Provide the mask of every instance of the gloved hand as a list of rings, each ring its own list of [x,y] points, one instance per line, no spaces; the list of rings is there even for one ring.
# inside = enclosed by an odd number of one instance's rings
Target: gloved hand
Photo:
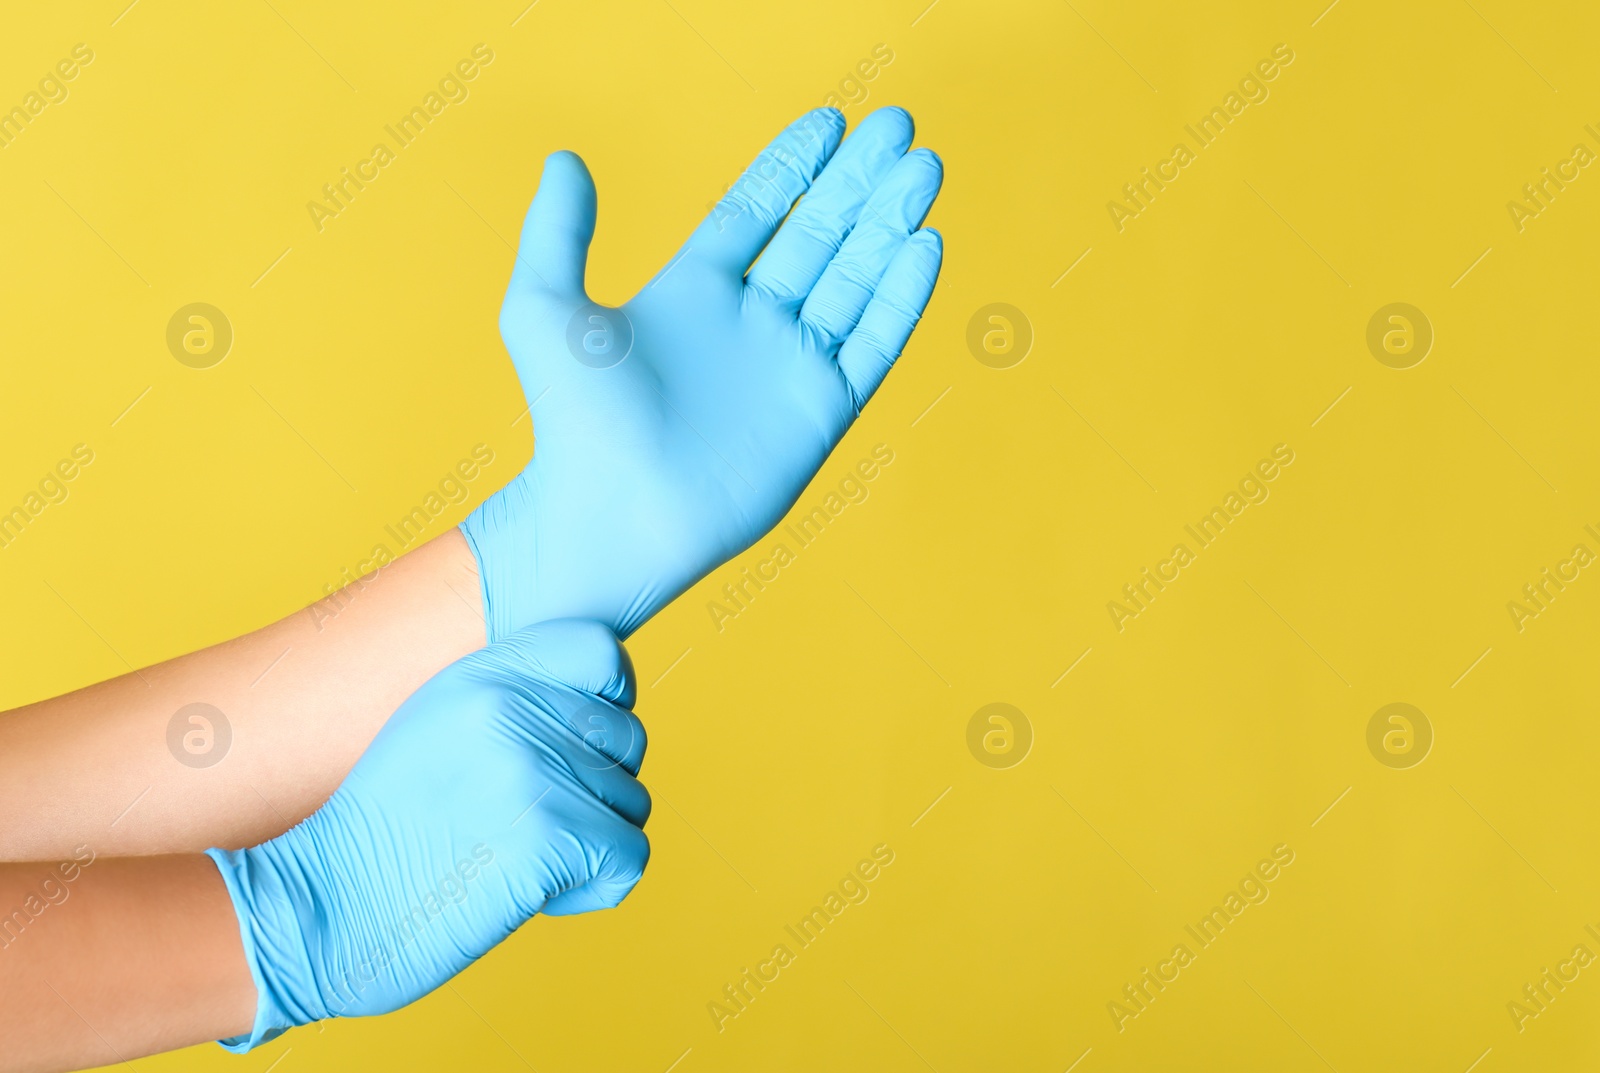
[[[613,907],[634,887],[649,857],[644,825],[651,798],[635,778],[646,746],[643,728],[629,710],[635,691],[631,665],[612,633],[597,622],[543,622],[458,661],[427,682],[398,709],[336,792],[319,810],[285,834],[250,849],[207,851],[222,873],[238,917],[259,1004],[252,1034],[221,1042],[230,1050],[244,1051],[292,1027],[332,1016],[369,1016],[400,1008],[439,987],[537,913],[556,915]]]
[[[873,112],[840,148],[844,119],[835,109],[817,109],[798,120],[762,154],[652,282],[618,310],[595,305],[584,293],[586,259],[595,224],[596,193],[583,161],[567,151],[550,155],[524,228],[499,324],[531,409],[537,440],[535,458],[521,474],[477,509],[462,526],[478,560],[490,640],[542,618],[583,617],[605,621],[623,637],[710,570],[746,548],[782,518],[870,398],[905,345],[933,290],[943,254],[939,233],[918,228],[941,187],[942,162],[926,148],[910,151],[913,121],[902,109]]]

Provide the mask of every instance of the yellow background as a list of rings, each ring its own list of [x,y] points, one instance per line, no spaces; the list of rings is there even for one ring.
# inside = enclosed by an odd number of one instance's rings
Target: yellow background
[[[236,635],[312,602],[479,440],[501,454],[457,519],[529,457],[533,442],[495,321],[515,234],[548,150],[582,152],[601,189],[591,292],[617,304],[646,281],[765,142],[885,43],[895,54],[846,117],[898,102],[945,161],[946,272],[909,352],[801,502],[807,509],[880,441],[896,458],[821,539],[719,634],[705,605],[738,569],[724,566],[634,639],[656,808],[650,873],[619,912],[533,923],[447,988],[396,1016],[303,1029],[243,1059],[209,1047],[136,1063],[143,1069],[577,1070],[1446,1070],[1581,1069],[1600,1058],[1600,967],[1590,968],[1520,1033],[1505,1006],[1600,923],[1595,704],[1600,580],[1587,571],[1519,634],[1505,606],[1600,524],[1593,341],[1600,179],[1585,172],[1519,234],[1505,205],[1600,122],[1592,7],[1471,0],[1212,5],[840,0],[785,6],[674,0],[368,6],[101,0],[10,11],[0,45],[0,100],[9,108],[80,41],[97,58],[0,158],[7,241],[0,263],[0,500],[9,507],[79,441],[98,458],[0,559],[1,704],[31,701]],[[481,41],[496,53],[470,90],[320,234],[304,206]],[[1227,532],[1120,634],[1105,607],[1280,442],[1297,458]],[[1280,842],[1295,863],[1140,1016],[1118,1030],[1106,1007]],[[721,1033],[706,1007],[880,842],[895,863]],[[1105,207],[1282,42],[1296,57],[1232,126],[1119,234]],[[223,308],[237,332],[231,356],[204,372],[173,361],[163,336],[173,310],[198,300]],[[1400,300],[1423,309],[1437,334],[1428,359],[1403,372],[1378,364],[1364,342],[1373,311]],[[1367,750],[1368,718],[1393,700],[1420,707],[1437,737],[1422,765],[1393,771]],[[1037,337],[1024,362],[996,371],[968,352],[967,321],[991,301],[1023,309]],[[995,700],[1024,711],[1035,739],[1022,764],[996,771],[967,751],[967,720]]]

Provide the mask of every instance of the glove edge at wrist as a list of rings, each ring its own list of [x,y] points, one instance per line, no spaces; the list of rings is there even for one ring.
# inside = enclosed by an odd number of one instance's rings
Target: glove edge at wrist
[[[281,1035],[289,1029],[303,1023],[292,1018],[276,1000],[274,991],[262,969],[262,955],[251,897],[240,874],[248,865],[247,850],[224,850],[214,848],[204,851],[217,867],[227,889],[238,923],[246,962],[256,989],[257,1003],[255,1019],[250,1033],[218,1040],[218,1044],[231,1053],[244,1053]]]
[[[506,517],[519,509],[532,513],[524,474],[520,474],[474,509],[458,526],[476,561],[487,643],[492,645],[528,623],[517,620],[518,605],[527,601],[527,594],[533,592],[532,565],[536,552],[531,548],[518,548],[505,531],[513,523]],[[514,498],[523,501],[514,505],[507,501]]]

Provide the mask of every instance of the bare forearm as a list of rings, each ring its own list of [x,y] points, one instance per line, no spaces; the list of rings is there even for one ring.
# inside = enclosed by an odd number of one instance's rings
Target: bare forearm
[[[0,864],[0,1072],[28,1073],[109,1065],[164,1050],[249,1032],[257,999],[230,899],[215,865],[202,855],[118,859],[95,856],[89,847],[79,847],[54,863]]]
[[[22,861],[70,856],[73,848],[85,844],[102,856],[167,853],[252,844],[282,832],[325,801],[399,703],[433,674],[486,642],[475,561],[460,532],[452,530],[346,590],[337,605],[322,604],[232,641],[0,716],[0,860]]]

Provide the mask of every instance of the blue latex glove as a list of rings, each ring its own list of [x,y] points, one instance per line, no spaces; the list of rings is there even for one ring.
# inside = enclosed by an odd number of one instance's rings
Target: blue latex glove
[[[567,151],[549,156],[524,231],[499,323],[534,418],[536,455],[525,471],[473,513],[462,527],[478,559],[490,639],[544,618],[581,617],[604,621],[624,637],[707,572],[749,546],[783,517],[875,391],[906,343],[934,288],[943,253],[938,232],[918,229],[942,185],[942,162],[926,148],[907,152],[914,130],[908,113],[891,107],[870,115],[840,147],[844,118],[834,109],[811,111],[769,146],[655,279],[619,310],[597,306],[584,293],[586,259],[595,224],[596,193],[584,162]]]
[[[229,1050],[244,1051],[297,1025],[330,1017],[380,1014],[403,1006],[436,989],[539,912],[555,915],[613,907],[634,887],[649,855],[643,830],[651,799],[635,778],[646,746],[643,728],[629,710],[636,688],[628,658],[609,630],[596,622],[570,621],[540,623],[458,661],[427,682],[398,709],[330,799],[305,821],[275,839],[246,850],[208,850],[223,875],[240,922],[246,957],[259,994],[253,1033],[222,1042]]]

